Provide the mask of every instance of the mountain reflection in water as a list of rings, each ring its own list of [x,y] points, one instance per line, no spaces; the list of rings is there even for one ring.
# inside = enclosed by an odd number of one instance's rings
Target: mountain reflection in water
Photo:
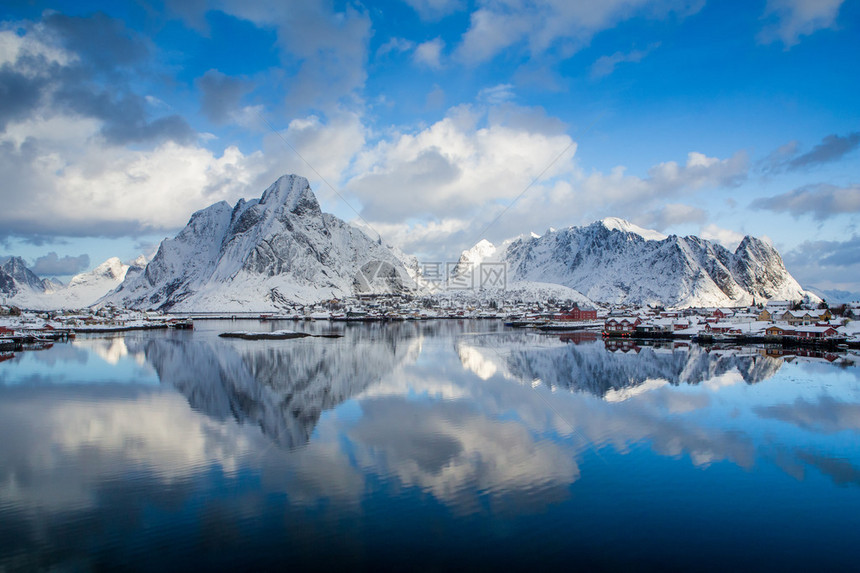
[[[699,384],[705,382],[719,383],[721,378],[738,376],[749,385],[770,378],[783,366],[783,359],[769,356],[755,348],[711,349],[692,344],[652,346],[641,346],[629,341],[623,345],[611,340],[598,340],[567,344],[562,340],[534,335],[529,342],[517,334],[500,334],[492,336],[465,337],[458,342],[457,351],[465,367],[484,378],[497,372],[510,379],[530,383],[539,383],[554,389],[587,392],[611,401],[632,393],[642,384]]]
[[[240,423],[256,425],[274,444],[290,449],[306,445],[322,413],[365,392],[374,393],[373,386],[395,370],[418,360],[424,337],[452,336],[457,356],[464,369],[485,380],[494,375],[526,384],[591,394],[613,403],[664,385],[700,385],[716,387],[742,381],[750,385],[773,377],[785,363],[784,356],[770,356],[767,351],[754,347],[708,348],[692,344],[642,345],[629,341],[605,341],[584,336],[571,343],[570,337],[553,337],[530,333],[491,330],[465,334],[459,325],[409,323],[363,328],[344,328],[342,340],[305,339],[289,341],[244,341],[205,337],[150,337],[128,340],[128,352],[142,357],[154,367],[162,383],[171,385],[184,395],[193,409],[221,421],[231,418]]]
[[[238,422],[258,426],[264,434],[281,447],[294,448],[306,444],[322,412],[331,409],[364,390],[405,361],[414,361],[420,349],[420,341],[409,327],[396,325],[382,331],[347,329],[344,339],[312,339],[284,341],[228,341],[218,338],[146,338],[129,344],[130,352],[141,352],[154,367],[162,383],[170,384],[185,396],[192,408],[218,420],[234,419]]]
[[[581,568],[606,570],[651,568],[731,570],[773,568],[834,570],[856,563],[860,470],[856,441],[860,426],[860,383],[855,352],[822,354],[771,349],[605,341],[586,334],[553,336],[507,329],[495,321],[436,321],[389,324],[250,324],[248,330],[300,328],[320,333],[333,329],[344,337],[267,341],[222,340],[217,334],[237,324],[202,320],[193,331],[132,333],[113,337],[87,337],[40,352],[20,353],[0,367],[0,569],[143,569],[181,568],[192,558],[195,568],[272,569],[286,564],[313,569],[354,565],[357,569],[450,568],[453,563],[471,569]],[[677,543],[678,524],[697,525],[689,543]]]

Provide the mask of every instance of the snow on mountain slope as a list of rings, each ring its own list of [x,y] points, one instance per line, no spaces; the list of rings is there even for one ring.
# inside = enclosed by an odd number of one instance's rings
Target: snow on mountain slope
[[[223,201],[193,214],[188,224],[175,238],[164,240],[144,272],[131,277],[101,301],[136,308],[154,308],[181,311],[257,311],[276,310],[292,303],[307,303],[365,292],[389,292],[412,288],[413,282],[396,252],[334,216],[323,213],[306,179],[295,174],[280,178],[257,199],[239,201],[233,208]]]
[[[0,267],[0,272],[3,272],[4,276],[2,280],[3,284],[8,285],[4,289],[3,293],[14,296],[18,292],[24,293],[27,291],[34,293],[43,293],[45,288],[40,278],[29,269],[22,258],[13,256]]]
[[[117,287],[125,278],[131,266],[122,262],[118,257],[112,257],[88,272],[79,274],[72,278],[65,289],[56,292],[57,298],[62,298],[64,302],[63,306],[72,308],[92,305],[104,295]]]
[[[539,239],[541,236],[533,233],[513,239],[507,240],[497,247],[485,239],[480,241],[472,248],[464,251],[451,273],[453,280],[449,282],[447,289],[443,291],[445,296],[469,299],[478,294],[482,297],[494,297],[531,302],[545,301],[551,299],[573,301],[583,308],[591,308],[597,306],[594,302],[577,290],[564,285],[548,281],[516,279],[507,275],[500,285],[491,280],[482,285],[482,264],[495,264],[503,262],[507,247],[516,240],[525,239]],[[496,272],[498,270],[490,268],[488,272]],[[473,285],[469,288],[463,288],[464,281],[467,286]]]
[[[654,230],[645,229],[627,221],[616,217],[608,217],[598,221],[610,230],[615,230],[632,233],[636,234],[647,240],[661,241],[667,238],[667,236]]]
[[[0,289],[6,296],[7,302],[27,308],[48,310],[66,308],[81,308],[89,306],[122,283],[129,269],[143,270],[133,265],[147,264],[139,258],[132,266],[123,263],[115,257],[109,259],[92,270],[74,276],[67,285],[53,279],[40,279],[28,269],[22,259],[14,257],[8,262],[9,270],[1,270],[11,281],[8,287],[2,286],[6,283],[0,275]]]
[[[854,301],[860,301],[860,292],[854,292],[836,289],[822,289],[815,286],[804,286],[805,290],[813,293],[830,304],[831,305],[837,305],[847,303]]]
[[[41,283],[46,294],[53,294],[63,289],[67,286],[60,281],[54,278],[43,278]]]
[[[770,298],[793,300],[818,297],[804,291],[787,271],[777,250],[761,240],[747,236],[733,253],[718,244],[696,237],[663,236],[616,218],[607,218],[584,227],[551,230],[539,237],[522,236],[493,251],[484,261],[492,260],[507,263],[508,283],[523,281],[560,284],[576,290],[589,299],[601,303],[680,306],[713,306],[744,305]],[[491,250],[484,245],[464,252],[464,258],[477,259]]]

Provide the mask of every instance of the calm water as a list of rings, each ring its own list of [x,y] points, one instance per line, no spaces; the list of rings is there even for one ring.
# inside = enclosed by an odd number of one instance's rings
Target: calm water
[[[520,569],[611,570],[858,570],[860,566],[860,377],[855,356],[774,357],[754,348],[710,351],[697,347],[605,347],[601,340],[568,340],[509,329],[490,321],[352,325],[200,321],[193,332],[160,332],[84,338],[0,363],[0,570],[56,569],[78,571],[111,568],[155,570],[355,567],[370,570]],[[237,329],[260,330],[286,328],[344,332],[344,338],[256,342],[218,339],[217,332]]]

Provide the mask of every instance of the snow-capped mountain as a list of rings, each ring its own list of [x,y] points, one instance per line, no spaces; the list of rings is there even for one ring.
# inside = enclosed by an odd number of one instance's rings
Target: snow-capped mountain
[[[57,293],[66,301],[65,307],[80,307],[92,305],[107,293],[113,290],[123,282],[132,268],[142,271],[142,267],[146,264],[144,259],[139,258],[131,264],[126,264],[116,257],[112,257],[88,272],[79,274],[73,277],[68,284],[65,290]]]
[[[516,240],[523,240],[539,238],[538,234],[531,234],[508,240],[497,246],[484,239],[468,250],[463,251],[458,262],[452,270],[447,286],[443,292],[446,297],[472,299],[478,294],[480,298],[495,297],[514,300],[538,302],[551,299],[574,302],[582,308],[591,308],[600,306],[577,290],[558,283],[514,277],[508,274],[508,267],[502,274],[497,265],[504,262],[504,254],[508,246]]]
[[[41,279],[30,270],[22,258],[13,256],[6,261],[0,268],[0,289],[5,295],[14,296],[20,292],[44,293],[45,289]]]
[[[40,281],[46,294],[52,294],[62,290],[67,286],[61,281],[55,278],[45,278]]]
[[[860,301],[860,292],[854,292],[836,289],[822,289],[815,286],[805,286],[805,291],[813,293],[831,305],[837,305],[847,303],[854,301]]]
[[[259,199],[241,200],[233,207],[223,201],[193,214],[187,226],[174,238],[162,242],[155,256],[143,272],[132,276],[101,301],[134,308],[206,311],[275,310],[291,303],[306,303],[364,292],[389,292],[409,288],[412,283],[406,268],[393,250],[332,215],[323,213],[306,179],[295,175],[280,177]]]
[[[0,268],[0,292],[9,303],[33,309],[81,308],[89,306],[122,283],[130,271],[141,272],[146,264],[146,259],[142,256],[130,264],[122,263],[119,258],[113,257],[89,271],[74,276],[67,285],[55,279],[50,278],[40,279],[29,269],[21,257],[13,257]]]
[[[485,240],[463,254],[461,262],[479,263],[496,261],[506,263],[509,283],[523,281],[560,284],[571,288],[597,303],[660,304],[671,306],[718,306],[743,305],[772,298],[791,300],[818,297],[804,291],[786,269],[778,252],[762,240],[747,235],[733,253],[717,243],[694,236],[665,236],[616,218],[608,218],[583,227],[571,227],[559,230],[551,229],[542,236],[521,236],[496,249]]]

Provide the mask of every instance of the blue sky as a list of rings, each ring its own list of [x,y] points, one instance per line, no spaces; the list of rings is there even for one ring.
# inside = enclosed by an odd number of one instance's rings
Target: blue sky
[[[860,291],[860,29],[860,3],[856,0],[770,0],[754,2],[607,0],[598,3],[549,0],[417,0],[362,2],[222,0],[215,2],[6,2],[0,29],[0,255],[21,255],[43,275],[69,276],[115,255],[130,260],[180,229],[193,211],[221,200],[256,197],[283,172],[307,176],[324,208],[426,260],[450,260],[483,237],[496,242],[520,234],[618,216],[668,234],[696,234],[734,248],[745,233],[771,238],[802,285]]]

